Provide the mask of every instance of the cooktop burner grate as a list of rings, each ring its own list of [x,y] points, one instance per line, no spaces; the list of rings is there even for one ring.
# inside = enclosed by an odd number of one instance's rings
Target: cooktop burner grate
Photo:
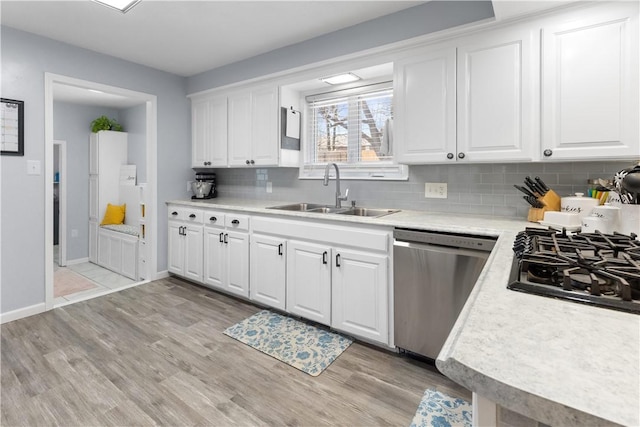
[[[536,228],[528,228],[517,235],[513,248],[515,255],[511,282],[507,287],[513,290],[589,304],[596,306],[640,314],[640,244],[635,235],[589,233],[568,235],[565,231],[560,232]]]

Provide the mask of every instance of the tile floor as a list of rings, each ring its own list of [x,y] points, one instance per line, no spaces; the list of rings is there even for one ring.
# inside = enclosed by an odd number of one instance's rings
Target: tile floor
[[[59,268],[67,268],[85,277],[97,285],[95,288],[78,292],[60,297],[54,298],[54,306],[64,305],[70,302],[77,302],[95,296],[107,293],[114,290],[127,287],[138,282],[123,276],[95,264],[88,262],[68,265],[65,267],[59,267],[58,262],[58,245],[54,246],[54,271]]]

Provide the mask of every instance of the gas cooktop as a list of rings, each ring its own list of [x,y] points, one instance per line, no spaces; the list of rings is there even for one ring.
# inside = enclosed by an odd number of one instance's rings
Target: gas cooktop
[[[515,254],[511,282],[507,287],[512,290],[558,298],[605,308],[640,314],[640,241],[636,240],[637,235],[590,233],[570,234],[537,228],[527,228],[517,235],[513,248]]]

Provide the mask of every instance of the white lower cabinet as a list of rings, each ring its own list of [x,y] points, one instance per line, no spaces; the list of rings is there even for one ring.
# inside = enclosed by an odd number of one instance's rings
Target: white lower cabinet
[[[209,211],[205,212],[204,253],[204,276],[203,283],[208,286],[226,291],[244,297],[249,297],[249,233],[243,230],[248,230],[248,216],[238,216]]]
[[[331,248],[326,245],[290,240],[287,246],[287,258],[286,275],[287,279],[286,300],[287,311],[319,323],[331,326]]]
[[[337,248],[334,251],[332,273],[332,319],[331,326],[354,335],[380,342],[388,342],[389,305],[388,298],[388,256]]]
[[[168,252],[168,268],[169,272],[173,273],[198,282],[202,282],[203,260],[203,229],[202,225],[188,224],[176,221],[169,221]]]
[[[265,304],[278,309],[285,310],[286,300],[286,240],[281,238],[256,234],[251,235],[250,256],[251,261],[250,276],[250,298],[255,301]]]

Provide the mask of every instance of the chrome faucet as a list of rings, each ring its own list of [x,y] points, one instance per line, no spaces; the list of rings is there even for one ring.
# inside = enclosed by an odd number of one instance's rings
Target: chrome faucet
[[[348,197],[348,188],[344,196],[341,195],[340,184],[340,175],[338,165],[335,163],[328,163],[325,169],[324,179],[323,184],[324,186],[328,186],[329,180],[329,175],[330,167],[333,165],[336,171],[336,201],[335,208],[341,208],[341,201],[346,201]]]

